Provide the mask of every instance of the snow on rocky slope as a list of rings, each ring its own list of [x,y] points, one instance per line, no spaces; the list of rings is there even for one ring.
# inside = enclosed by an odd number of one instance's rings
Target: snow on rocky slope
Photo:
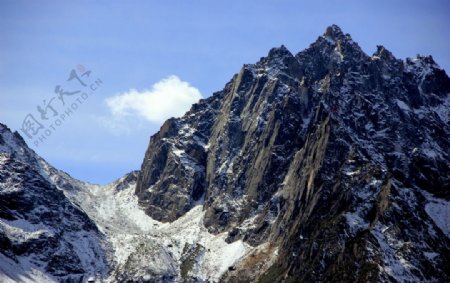
[[[224,272],[243,256],[251,250],[250,246],[240,241],[229,244],[224,241],[225,235],[212,235],[204,228],[202,220],[204,214],[201,202],[182,217],[171,223],[162,223],[154,220],[145,214],[138,204],[138,197],[134,194],[137,172],[133,172],[113,183],[107,186],[87,185],[79,190],[70,192],[66,194],[85,211],[96,223],[111,245],[109,257],[112,267],[111,281],[133,279],[148,280],[158,278],[162,280],[181,280],[189,278],[199,280],[217,281]]]
[[[222,90],[196,104],[182,117],[167,120],[151,140],[140,171],[130,173],[110,185],[98,186],[78,181],[49,165],[28,148],[20,137],[1,124],[0,153],[0,276],[10,281],[85,280],[89,275],[109,281],[190,282],[220,281],[243,282],[450,282],[449,202],[450,198],[450,79],[429,55],[401,61],[381,45],[372,56],[367,55],[350,36],[333,24],[305,50],[293,55],[284,45],[271,50],[255,64],[246,64]]]
[[[371,57],[337,26],[333,24],[305,50],[293,55],[285,46],[272,49],[255,64],[245,64],[222,90],[196,104],[182,117],[168,120],[151,139],[137,180],[136,193],[147,214],[163,222],[176,220],[195,206],[199,197],[204,195],[204,224],[211,233],[227,233],[227,243],[242,240],[255,247],[268,242],[277,249],[279,256],[268,270],[260,269],[262,262],[250,256],[244,258],[223,277],[232,281],[281,282],[286,279],[296,282],[443,281],[450,281],[450,240],[447,236],[447,209],[450,196],[450,129],[449,120],[450,78],[431,56],[419,56],[413,59],[400,60],[381,45]],[[424,197],[428,192],[434,199]]]
[[[132,172],[110,184],[102,186],[81,182],[72,178],[64,172],[55,169],[29,149],[18,134],[13,134],[5,125],[0,125],[0,197],[0,277],[0,282],[49,282],[86,280],[91,277],[112,282],[132,280],[150,281],[154,280],[177,281],[188,279],[214,282],[238,260],[252,249],[249,245],[239,241],[229,244],[224,241],[225,235],[211,235],[203,225],[203,211],[201,201],[185,215],[172,223],[160,223],[147,216],[139,206],[135,190],[137,172]]]
[[[40,164],[44,161],[28,148],[21,137],[17,133],[13,133],[5,126],[0,123],[0,277],[0,281],[21,282],[39,282],[78,281],[92,275],[106,276],[108,271],[105,252],[103,246],[104,237],[98,230],[94,222],[78,207],[67,199],[62,191],[56,187]]]

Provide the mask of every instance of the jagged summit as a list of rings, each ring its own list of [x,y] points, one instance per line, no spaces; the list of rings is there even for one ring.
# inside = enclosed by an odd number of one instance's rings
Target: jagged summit
[[[67,180],[71,180],[70,176],[53,168],[29,148],[18,132],[12,132],[6,125],[0,124],[0,282],[76,282],[86,280],[86,276],[98,273],[105,277],[108,270],[105,253],[102,244],[102,238],[94,222],[75,204],[68,199],[59,185],[66,183],[65,189],[69,190],[81,183],[73,179],[69,184]]]
[[[275,47],[269,50],[268,57],[272,56],[276,54],[287,54],[287,53],[291,54],[291,53],[287,48],[285,45],[281,45],[280,47]]]
[[[334,24],[328,27],[327,27],[323,35],[323,37],[324,37],[333,41],[344,40],[351,40],[351,38],[349,34],[344,34],[339,26],[338,26]]]
[[[439,64],[437,64],[432,56],[433,55],[423,55],[417,54],[415,58],[406,58],[406,64],[411,64],[409,65],[415,64],[417,65],[428,66],[428,68],[437,69],[444,71],[446,71],[440,67]]]
[[[26,264],[28,258],[39,259],[37,269],[58,277],[82,281],[84,272],[99,270],[115,281],[216,282],[450,282],[450,232],[448,221],[450,214],[450,78],[429,56],[401,61],[382,46],[369,58],[349,36],[333,25],[309,47],[294,55],[283,46],[270,50],[268,55],[254,64],[245,65],[221,90],[195,104],[183,117],[169,119],[151,139],[140,170],[104,187],[77,182],[39,159],[35,166],[19,156],[0,151],[0,262],[13,266]],[[86,235],[91,244],[81,246],[75,235]],[[62,226],[71,232],[62,231],[58,225],[63,214],[69,219]],[[25,230],[24,221],[32,223],[32,231]],[[9,131],[3,140],[14,141],[13,135]],[[9,201],[5,210],[4,195]],[[45,227],[39,226],[39,221],[45,221]],[[29,247],[37,247],[28,255]],[[58,253],[55,261],[49,256]],[[6,144],[0,140],[0,150]],[[32,198],[25,190],[32,190]],[[88,223],[84,229],[79,223]]]
[[[294,55],[283,45],[281,45],[281,46],[277,48],[273,48],[269,50],[267,57],[262,57],[259,63],[263,63],[270,65],[275,65],[272,67],[277,67],[277,65],[282,68],[283,65],[288,64],[294,59]]]
[[[268,242],[277,244],[279,257],[267,272],[279,280],[287,274],[297,281],[381,281],[391,279],[430,280],[448,278],[450,273],[443,264],[450,256],[450,244],[429,203],[433,197],[449,198],[450,153],[448,117],[450,85],[446,74],[433,71],[425,74],[426,66],[400,61],[381,45],[371,58],[346,34],[336,25],[332,25],[310,46],[294,56],[283,46],[270,50],[268,55],[255,64],[246,65],[222,90],[193,108],[185,117],[174,120],[173,130],[161,140],[158,134],[152,137],[138,178],[136,192],[142,205],[150,216],[161,221],[174,221],[202,200],[205,213],[203,223],[211,233],[227,233],[227,241],[243,240],[255,247]],[[412,240],[419,246],[397,254],[391,239],[395,239],[399,245]],[[228,279],[250,271],[244,259],[234,272],[229,272]],[[423,253],[439,253],[439,260],[430,260]],[[433,242],[437,233],[444,237],[441,242]],[[260,272],[249,276],[249,280],[262,276]],[[420,247],[425,237],[430,244]],[[388,227],[404,227],[400,231]],[[445,201],[440,199],[437,203],[444,205]]]
[[[268,54],[267,57],[267,58],[276,60],[280,58],[287,57],[293,57],[292,53],[283,45],[282,45],[279,47],[270,49]]]
[[[381,45],[377,45],[377,49],[375,53],[374,53],[372,58],[379,58],[387,60],[397,60],[392,53],[383,46]]]

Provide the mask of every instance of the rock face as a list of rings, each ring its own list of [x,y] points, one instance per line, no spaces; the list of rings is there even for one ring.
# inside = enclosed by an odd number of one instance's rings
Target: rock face
[[[203,224],[204,213],[200,200],[196,206],[172,223],[161,223],[149,217],[139,205],[135,194],[138,171],[134,171],[107,185],[95,185],[76,180],[67,174],[54,168],[28,148],[18,133],[13,133],[5,126],[0,123],[0,283],[31,282],[87,282],[92,279],[97,282],[218,282],[223,274],[254,248],[240,240],[228,244],[225,234],[215,235],[209,233]]]
[[[398,61],[383,45],[370,57],[353,40],[336,26],[332,26],[309,47],[295,56],[283,46],[270,50],[268,55],[255,64],[245,65],[222,90],[195,105],[181,118],[168,120],[151,139],[137,182],[136,193],[147,214],[158,221],[174,221],[199,203],[203,203],[205,227],[212,233],[226,232],[228,243],[241,239],[254,246],[269,242],[279,256],[270,267],[254,272],[261,260],[245,258],[225,275],[223,279],[269,282],[286,280],[294,282],[329,281],[448,281],[450,277],[450,247],[448,218],[450,213],[450,79],[430,56]]]
[[[27,147],[20,135],[12,132],[4,125],[0,123],[0,282],[21,282],[25,281],[38,282],[79,282],[87,279],[89,275],[105,275],[108,270],[105,253],[102,244],[102,237],[95,224],[82,210],[67,199],[62,191],[57,188],[51,176],[48,165]]]
[[[273,49],[255,64],[245,65],[222,90],[196,104],[181,118],[168,120],[152,138],[140,171],[131,172],[113,183],[102,186],[81,182],[54,168],[28,148],[19,134],[0,124],[0,282],[81,282],[90,277],[120,282],[450,282],[450,94],[450,79],[430,56],[400,61],[381,45],[372,56],[365,54],[353,40],[336,26],[331,26],[310,47],[295,55],[283,46]]]

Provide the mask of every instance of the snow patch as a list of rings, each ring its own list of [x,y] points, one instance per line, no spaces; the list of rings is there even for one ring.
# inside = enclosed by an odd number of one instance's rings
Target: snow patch
[[[88,215],[96,222],[100,229],[106,236],[112,247],[110,258],[116,262],[116,267],[120,270],[125,270],[127,265],[132,262],[136,269],[155,274],[171,274],[175,276],[180,275],[181,265],[188,258],[193,261],[192,266],[189,270],[188,275],[212,282],[218,282],[221,275],[252,249],[249,245],[241,241],[237,241],[229,244],[225,240],[228,234],[224,233],[215,235],[209,233],[203,224],[204,213],[202,204],[197,205],[183,216],[170,223],[161,223],[146,215],[139,205],[137,197],[134,193],[135,185],[134,182],[119,191],[115,189],[115,183],[106,186],[88,185],[82,190],[71,195],[72,199],[77,202]],[[189,250],[194,258],[189,258]],[[194,257],[193,250],[199,253]],[[139,274],[143,277],[149,274]],[[109,280],[115,280],[112,276]]]
[[[390,234],[390,230],[387,226],[377,223],[371,231],[372,235],[374,235],[377,240],[381,250],[382,262],[379,269],[392,277],[398,282],[416,282],[417,278],[412,271],[415,267],[405,258],[401,254],[396,252],[397,250],[405,245],[405,243],[398,240]]]
[[[346,175],[348,176],[352,176],[356,175],[360,173],[360,172],[359,168],[358,170],[345,172]]]
[[[396,103],[399,108],[404,111],[411,111],[411,109],[404,101],[397,99],[396,98]]]
[[[5,283],[13,283],[20,282],[24,283],[45,282],[59,282],[54,277],[48,274],[43,270],[30,263],[28,257],[19,257],[17,262],[14,261],[0,253],[0,282]]]
[[[367,229],[369,225],[368,223],[361,218],[361,216],[356,213],[345,213],[344,216],[346,219],[346,221],[350,229],[350,230],[353,234],[360,230]]]
[[[423,252],[424,256],[428,258],[431,262],[432,261],[438,256],[439,256],[439,254],[434,252]]]
[[[428,202],[425,206],[425,210],[430,217],[434,222],[442,231],[450,239],[450,202],[442,199],[435,198],[430,195],[426,194]]]

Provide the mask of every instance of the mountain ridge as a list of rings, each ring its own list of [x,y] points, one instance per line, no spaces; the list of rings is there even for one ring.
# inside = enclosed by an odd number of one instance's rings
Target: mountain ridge
[[[345,210],[354,211],[353,205],[364,205],[357,200],[360,189],[375,198],[366,205],[373,205],[371,209],[362,209],[359,222],[367,222],[367,238],[358,238],[365,246],[374,244],[377,250],[383,249],[382,240],[391,236],[378,233],[377,225],[386,213],[396,211],[388,204],[406,201],[393,196],[405,190],[419,194],[423,191],[448,199],[449,176],[448,106],[450,87],[448,75],[429,56],[403,61],[395,58],[385,47],[379,46],[373,56],[367,55],[351,38],[336,26],[332,26],[308,48],[294,55],[284,47],[271,49],[267,57],[263,57],[255,64],[246,64],[222,90],[193,108],[187,115],[170,121],[171,131],[164,130],[164,138],[153,136],[141,169],[141,176],[138,180],[137,193],[141,203],[151,217],[164,221],[172,221],[189,209],[199,191],[205,191],[205,225],[212,234],[228,231],[228,242],[241,239],[256,246],[267,241],[281,244],[285,249],[281,257],[287,259],[291,266],[279,263],[283,270],[301,281],[322,281],[329,271],[314,263],[316,277],[295,277],[295,274],[312,274],[297,268],[312,259],[307,257],[298,262],[292,251],[306,223],[316,227],[314,211],[321,216],[316,220],[319,224],[324,216],[341,220],[331,222],[336,229],[346,234]],[[366,253],[365,266],[349,268],[345,260],[327,268],[346,270],[349,280],[371,280],[381,275],[386,279],[418,276],[407,268],[391,274],[382,268],[383,260],[370,258]],[[206,114],[215,123],[204,123],[202,129],[189,117]],[[181,199],[184,207],[175,211],[170,208]],[[422,280],[433,275],[426,270],[421,270]],[[355,183],[363,169],[367,177]],[[172,176],[188,176],[192,176],[181,182]],[[154,174],[154,182],[145,179],[145,174]],[[151,156],[165,157],[161,163]],[[339,191],[339,186],[347,187],[345,194]],[[323,209],[333,207],[333,215]],[[448,257],[448,248],[444,248],[444,257]],[[398,261],[404,261],[401,257],[392,256]],[[162,155],[158,154],[159,148],[164,148]],[[342,201],[335,202],[330,196]],[[354,183],[356,188],[347,188]],[[423,222],[429,221],[425,215]]]
[[[333,24],[306,49],[293,55],[285,46],[272,49],[255,64],[245,64],[221,90],[193,105],[182,118],[169,118],[151,138],[141,168],[106,186],[83,183],[52,167],[23,144],[12,155],[7,144],[20,144],[20,138],[10,139],[11,131],[0,125],[1,193],[8,194],[8,188],[25,188],[27,178],[19,167],[7,165],[16,162],[28,163],[33,169],[34,178],[46,180],[46,186],[75,212],[67,217],[71,227],[78,227],[79,222],[70,220],[81,215],[94,226],[75,231],[91,234],[93,251],[98,251],[98,261],[91,267],[78,263],[59,266],[59,273],[48,267],[51,257],[34,269],[51,281],[56,277],[67,281],[74,275],[70,268],[78,270],[73,280],[83,280],[87,275],[119,282],[130,280],[138,282],[312,282],[373,282],[408,281],[445,282],[450,278],[450,228],[445,220],[450,216],[450,79],[430,56],[419,56],[414,59],[398,60],[383,45],[371,56],[367,55],[352,38]],[[0,228],[18,229],[21,219],[37,217],[34,211],[20,212],[11,199],[4,207],[11,214],[22,213],[18,222],[8,222],[7,215],[0,214]],[[0,242],[5,248],[2,257],[23,259],[11,243],[18,242],[12,233],[0,230]],[[56,228],[58,221],[48,222],[48,231]],[[65,245],[68,241],[58,237],[54,245]],[[19,176],[15,179],[6,179],[8,170]],[[9,275],[17,281],[34,281]],[[35,257],[39,249],[31,249],[30,256]],[[31,247],[40,241],[30,240]]]

